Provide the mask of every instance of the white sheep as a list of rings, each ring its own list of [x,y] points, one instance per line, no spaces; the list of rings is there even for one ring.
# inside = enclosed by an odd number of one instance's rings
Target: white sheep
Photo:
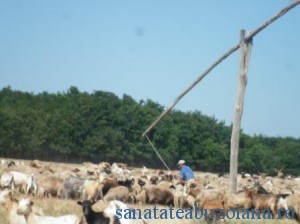
[[[25,174],[20,172],[14,171],[10,171],[10,173],[13,177],[13,186],[19,189],[19,191],[25,193],[26,191],[25,189],[27,184],[28,176]]]
[[[25,217],[27,224],[81,224],[82,220],[78,217],[75,215],[66,215],[58,217],[36,215],[32,210],[32,205],[34,204],[30,199],[26,198],[27,199],[21,199],[18,203],[17,214],[22,215]]]
[[[13,183],[13,176],[9,173],[6,172],[2,174],[0,180],[0,188],[11,188]]]
[[[119,176],[117,175],[122,175],[124,170],[121,168],[115,163],[113,163],[111,167],[111,172],[116,175]]]
[[[141,171],[141,176],[143,177],[148,175],[149,174],[149,170],[145,167],[147,166],[143,166],[142,170]]]
[[[1,167],[6,168],[8,163],[8,161],[4,159],[2,159],[0,163],[1,165]]]
[[[36,197],[38,194],[38,185],[36,177],[32,174],[31,174],[29,178],[28,176],[26,187],[26,192],[27,196],[32,190],[32,192]]]

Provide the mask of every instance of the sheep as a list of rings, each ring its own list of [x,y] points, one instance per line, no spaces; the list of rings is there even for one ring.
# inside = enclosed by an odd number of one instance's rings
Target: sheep
[[[178,206],[181,208],[187,208],[194,209],[195,203],[196,201],[194,197],[190,195],[182,195],[184,196],[180,196],[178,199]]]
[[[101,172],[100,174],[99,172],[98,179],[101,184],[105,179],[106,177],[107,179],[108,175],[106,172]]]
[[[272,194],[258,194],[256,193],[252,190],[247,190],[250,197],[252,201],[252,207],[255,207],[253,208],[261,210],[265,209],[269,209],[272,215],[274,216],[276,215],[276,211],[275,211],[277,203],[277,199],[276,195]]]
[[[12,174],[6,172],[2,174],[0,180],[0,188],[2,189],[7,188],[11,188],[13,184],[13,178]]]
[[[22,215],[24,216],[27,223],[28,224],[54,224],[52,223],[59,224],[82,224],[82,219],[75,215],[66,215],[58,217],[46,216],[42,216],[34,214],[32,210],[32,206],[34,203],[30,199],[26,198],[27,199],[21,199],[18,203],[17,213],[18,215]]]
[[[127,202],[128,201],[129,193],[129,189],[127,187],[123,186],[118,186],[114,188],[112,188],[110,189],[104,197],[103,196],[104,201],[108,201],[115,200],[123,201]]]
[[[32,173],[28,179],[27,180],[26,193],[28,196],[31,190],[34,192],[32,192],[36,197],[38,193],[38,185],[37,180]]]
[[[81,206],[82,206],[82,210],[86,220],[87,224],[109,224],[110,221],[111,220],[103,215],[103,211],[101,212],[95,212],[92,208],[92,207],[95,203],[94,201],[86,200],[82,201],[78,201],[77,204]]]
[[[109,224],[112,224],[116,222],[114,221],[119,221],[120,224],[146,224],[146,222],[142,219],[128,219],[124,217],[126,212],[128,212],[129,208],[127,205],[119,201],[115,200],[109,202],[108,206],[104,209],[103,214],[104,212],[104,216],[109,217],[110,221]],[[120,217],[116,218],[117,214]],[[121,214],[121,218],[120,216]]]
[[[24,216],[20,215],[17,214],[18,203],[17,200],[12,197],[12,192],[9,190],[5,190],[1,192],[0,193],[0,205],[5,206],[8,215],[9,223],[12,224],[26,224],[26,220],[25,220]],[[42,209],[39,208],[34,206],[32,209],[35,214],[43,215],[43,213]]]
[[[151,184],[156,185],[158,183],[159,179],[159,177],[157,176],[151,176],[150,179]]]
[[[7,190],[3,190],[5,191],[0,192],[0,205],[5,206],[6,212],[7,210],[8,219],[10,224],[26,224],[26,220],[25,220],[24,216],[20,215],[17,214],[17,202],[14,200],[13,200],[11,191]]]
[[[141,171],[141,176],[143,177],[147,177],[145,176],[149,174],[149,170],[145,167],[147,166],[143,166],[143,169]]]
[[[241,174],[242,179],[243,178],[250,178],[251,176],[251,174],[243,172]]]
[[[172,172],[168,171],[168,173],[163,175],[159,176],[159,179],[162,180],[170,182],[175,178],[175,175],[172,174]],[[178,178],[177,175],[176,178]]]
[[[181,198],[180,196],[178,201],[179,203],[179,207],[184,208],[189,208],[194,209],[195,203],[196,203],[196,199],[193,196],[185,194],[181,196]]]
[[[299,221],[300,221],[300,194],[293,194],[291,195],[290,195],[285,198],[286,204],[286,205],[285,209],[289,208],[293,210],[295,215],[296,220]]]
[[[137,183],[142,189],[143,187],[147,182],[147,180],[143,179],[141,179],[139,178]]]
[[[156,186],[151,185],[146,187],[145,186],[146,193],[150,204],[154,203],[154,204],[173,205],[174,205],[174,198],[173,194],[170,189]]]
[[[43,195],[48,197],[57,196],[61,196],[62,187],[63,181],[61,178],[53,176],[48,176],[39,180],[39,186],[38,191],[42,193],[43,193]]]
[[[290,216],[289,212],[288,208],[289,210],[289,208],[287,204],[287,197],[283,197],[279,196],[278,201],[276,206],[277,210],[277,215],[279,219],[283,213],[284,212],[286,212],[287,211]],[[296,214],[296,219],[297,217],[297,212]]]
[[[125,176],[121,178],[118,178],[117,181],[118,185],[121,185],[129,188],[131,190],[129,191],[133,191],[132,189],[132,185],[134,185],[135,181],[134,177],[129,176]]]
[[[249,195],[248,196],[248,191],[243,191],[236,194],[230,194],[225,196],[224,200],[225,208],[228,209],[237,209],[242,208],[247,209],[251,208],[252,204],[252,201]]]
[[[30,162],[29,165],[34,168],[37,168],[38,169],[42,167],[41,162],[38,160],[34,160]]]
[[[109,190],[109,189],[120,185],[118,183],[115,179],[109,178],[105,178],[107,179],[104,179],[102,183],[103,185],[102,191],[102,195],[105,196],[106,194]]]
[[[6,168],[8,163],[7,160],[3,159],[2,158],[0,162],[1,166],[2,167],[4,168],[5,166]]]
[[[98,165],[98,171],[101,172],[108,168],[110,168],[110,164],[106,162],[100,162]]]
[[[64,179],[62,186],[62,189],[63,197],[68,199],[69,198],[79,198],[81,195],[83,191],[83,187],[85,182],[85,179],[77,177],[71,176],[67,177],[69,178]]]
[[[212,189],[204,189],[197,195],[196,200],[197,201],[200,208],[202,208],[205,201],[220,199],[220,200],[224,198],[224,192],[218,190]]]
[[[145,189],[144,189],[136,195],[134,197],[136,203],[138,204],[142,204],[142,205],[146,204],[148,200],[147,195],[147,193]]]
[[[99,184],[101,183],[99,181],[87,180],[86,180],[84,184],[83,194],[83,198],[89,200],[97,200],[101,198],[102,199],[103,197],[102,192],[103,184]]]
[[[28,177],[27,175],[20,172],[14,171],[10,171],[11,176],[12,174],[13,180],[13,186],[18,188],[20,192],[26,193],[25,192],[27,191],[25,190],[27,183]]]
[[[134,194],[138,194],[142,189],[142,188],[146,183],[146,182],[138,178],[136,178],[135,177],[134,182],[131,187],[130,189],[130,191],[131,189]]]
[[[180,206],[184,203],[179,204],[180,199],[182,199],[182,197],[187,195],[185,189],[184,191],[184,186],[183,186],[180,184],[178,184],[175,189],[171,189],[171,190],[173,194],[174,206],[177,207],[182,207]],[[180,201],[183,202],[183,201],[184,200]]]
[[[223,220],[223,222],[225,217],[224,204],[224,200],[216,199],[214,200],[209,200],[205,201],[203,205],[203,209],[205,212],[205,219],[206,221],[213,220]]]
[[[123,174],[123,170],[125,169],[119,167],[116,163],[113,163],[111,167],[111,172],[116,175],[122,175]]]
[[[202,190],[202,188],[196,187],[187,186],[186,190],[187,194],[188,194],[194,197],[194,198],[198,197],[196,196],[199,195]]]

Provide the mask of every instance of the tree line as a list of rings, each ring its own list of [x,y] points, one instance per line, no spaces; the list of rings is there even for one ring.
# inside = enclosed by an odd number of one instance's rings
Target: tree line
[[[97,163],[101,161],[116,162],[124,162],[132,166],[144,166],[156,168],[163,168],[162,164],[146,140],[140,136],[151,122],[163,111],[164,107],[149,99],[137,101],[130,96],[125,94],[120,98],[113,93],[102,91],[96,91],[92,93],[82,92],[76,87],[72,86],[65,92],[52,93],[44,92],[36,94],[14,90],[9,87],[1,88],[0,95],[0,156],[9,158],[36,159],[50,161],[80,163],[85,161],[89,161]],[[149,137],[157,148],[169,167],[175,168],[178,159],[185,159],[192,168],[202,171],[221,172],[228,172],[229,168],[231,127],[213,117],[206,116],[199,111],[181,112],[183,111],[174,110],[149,133]],[[262,172],[274,175],[276,169],[295,175],[300,175],[300,139],[289,137],[268,137],[260,135],[250,136],[241,131],[239,162],[239,172],[257,173]]]

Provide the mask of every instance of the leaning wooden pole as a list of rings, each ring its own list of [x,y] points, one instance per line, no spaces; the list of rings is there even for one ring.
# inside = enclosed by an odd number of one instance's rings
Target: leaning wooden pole
[[[239,48],[240,44],[237,44],[230,49],[226,52],[220,57],[209,67],[189,86],[176,98],[172,104],[155,119],[152,123],[142,134],[143,137],[152,130],[161,119],[174,108],[177,103],[192,89],[211,71],[219,64]],[[300,0],[297,0],[281,10],[275,15],[256,29],[248,36],[244,39],[248,40],[252,39],[252,38],[276,20],[285,14],[290,10],[300,4]]]
[[[245,39],[245,30],[242,29],[240,39],[240,71],[238,79],[237,99],[235,107],[234,114],[233,124],[231,138],[230,171],[230,193],[236,194],[238,166],[239,143],[241,123],[243,111],[244,101],[247,82],[247,76],[252,47],[252,39]]]

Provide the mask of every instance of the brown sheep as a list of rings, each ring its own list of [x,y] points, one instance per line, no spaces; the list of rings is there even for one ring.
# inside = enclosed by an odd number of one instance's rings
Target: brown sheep
[[[252,201],[247,191],[243,191],[237,194],[230,194],[225,196],[225,200],[224,201],[226,210],[227,209],[237,209],[239,208],[250,209],[252,205]]]
[[[194,197],[194,198],[198,197],[196,196],[199,195],[202,190],[201,188],[197,187],[193,188],[191,187],[187,187],[186,191],[188,192],[186,193]]]
[[[129,189],[127,187],[123,186],[116,186],[118,187],[111,188],[104,197],[103,196],[104,201],[118,200],[121,201],[126,202],[128,201],[129,193]]]
[[[256,193],[252,190],[247,190],[248,192],[248,194],[252,201],[252,207],[256,209],[257,210],[262,210],[266,209],[270,210],[271,213],[275,218],[277,214],[276,212],[277,200],[277,196],[273,194],[258,194]]]
[[[53,196],[61,196],[62,185],[63,181],[62,179],[54,176],[49,176],[44,178],[39,181],[39,187],[40,185],[44,192],[44,196],[52,197]]]
[[[142,191],[138,193],[138,194],[134,196],[135,201],[137,204],[141,204],[143,205],[147,203],[147,195],[146,190],[142,190]]]
[[[218,190],[212,189],[204,189],[197,195],[196,200],[197,201],[200,208],[202,208],[204,204],[206,201],[215,200],[220,199],[218,200],[223,200],[224,198],[224,192]]]
[[[110,188],[113,188],[120,185],[117,182],[117,180],[110,178],[105,178],[102,183],[103,185],[102,191],[102,195],[105,196],[107,192],[108,192]]]
[[[171,191],[167,188],[160,187],[156,186],[147,186],[146,188],[145,186],[146,193],[149,200],[149,204],[155,204],[170,205],[174,206],[174,197]]]
[[[219,220],[224,220],[225,216],[224,204],[224,200],[216,199],[214,200],[209,200],[205,201],[203,205],[203,209],[205,216],[205,220],[207,221],[216,220],[219,222],[221,221]]]

